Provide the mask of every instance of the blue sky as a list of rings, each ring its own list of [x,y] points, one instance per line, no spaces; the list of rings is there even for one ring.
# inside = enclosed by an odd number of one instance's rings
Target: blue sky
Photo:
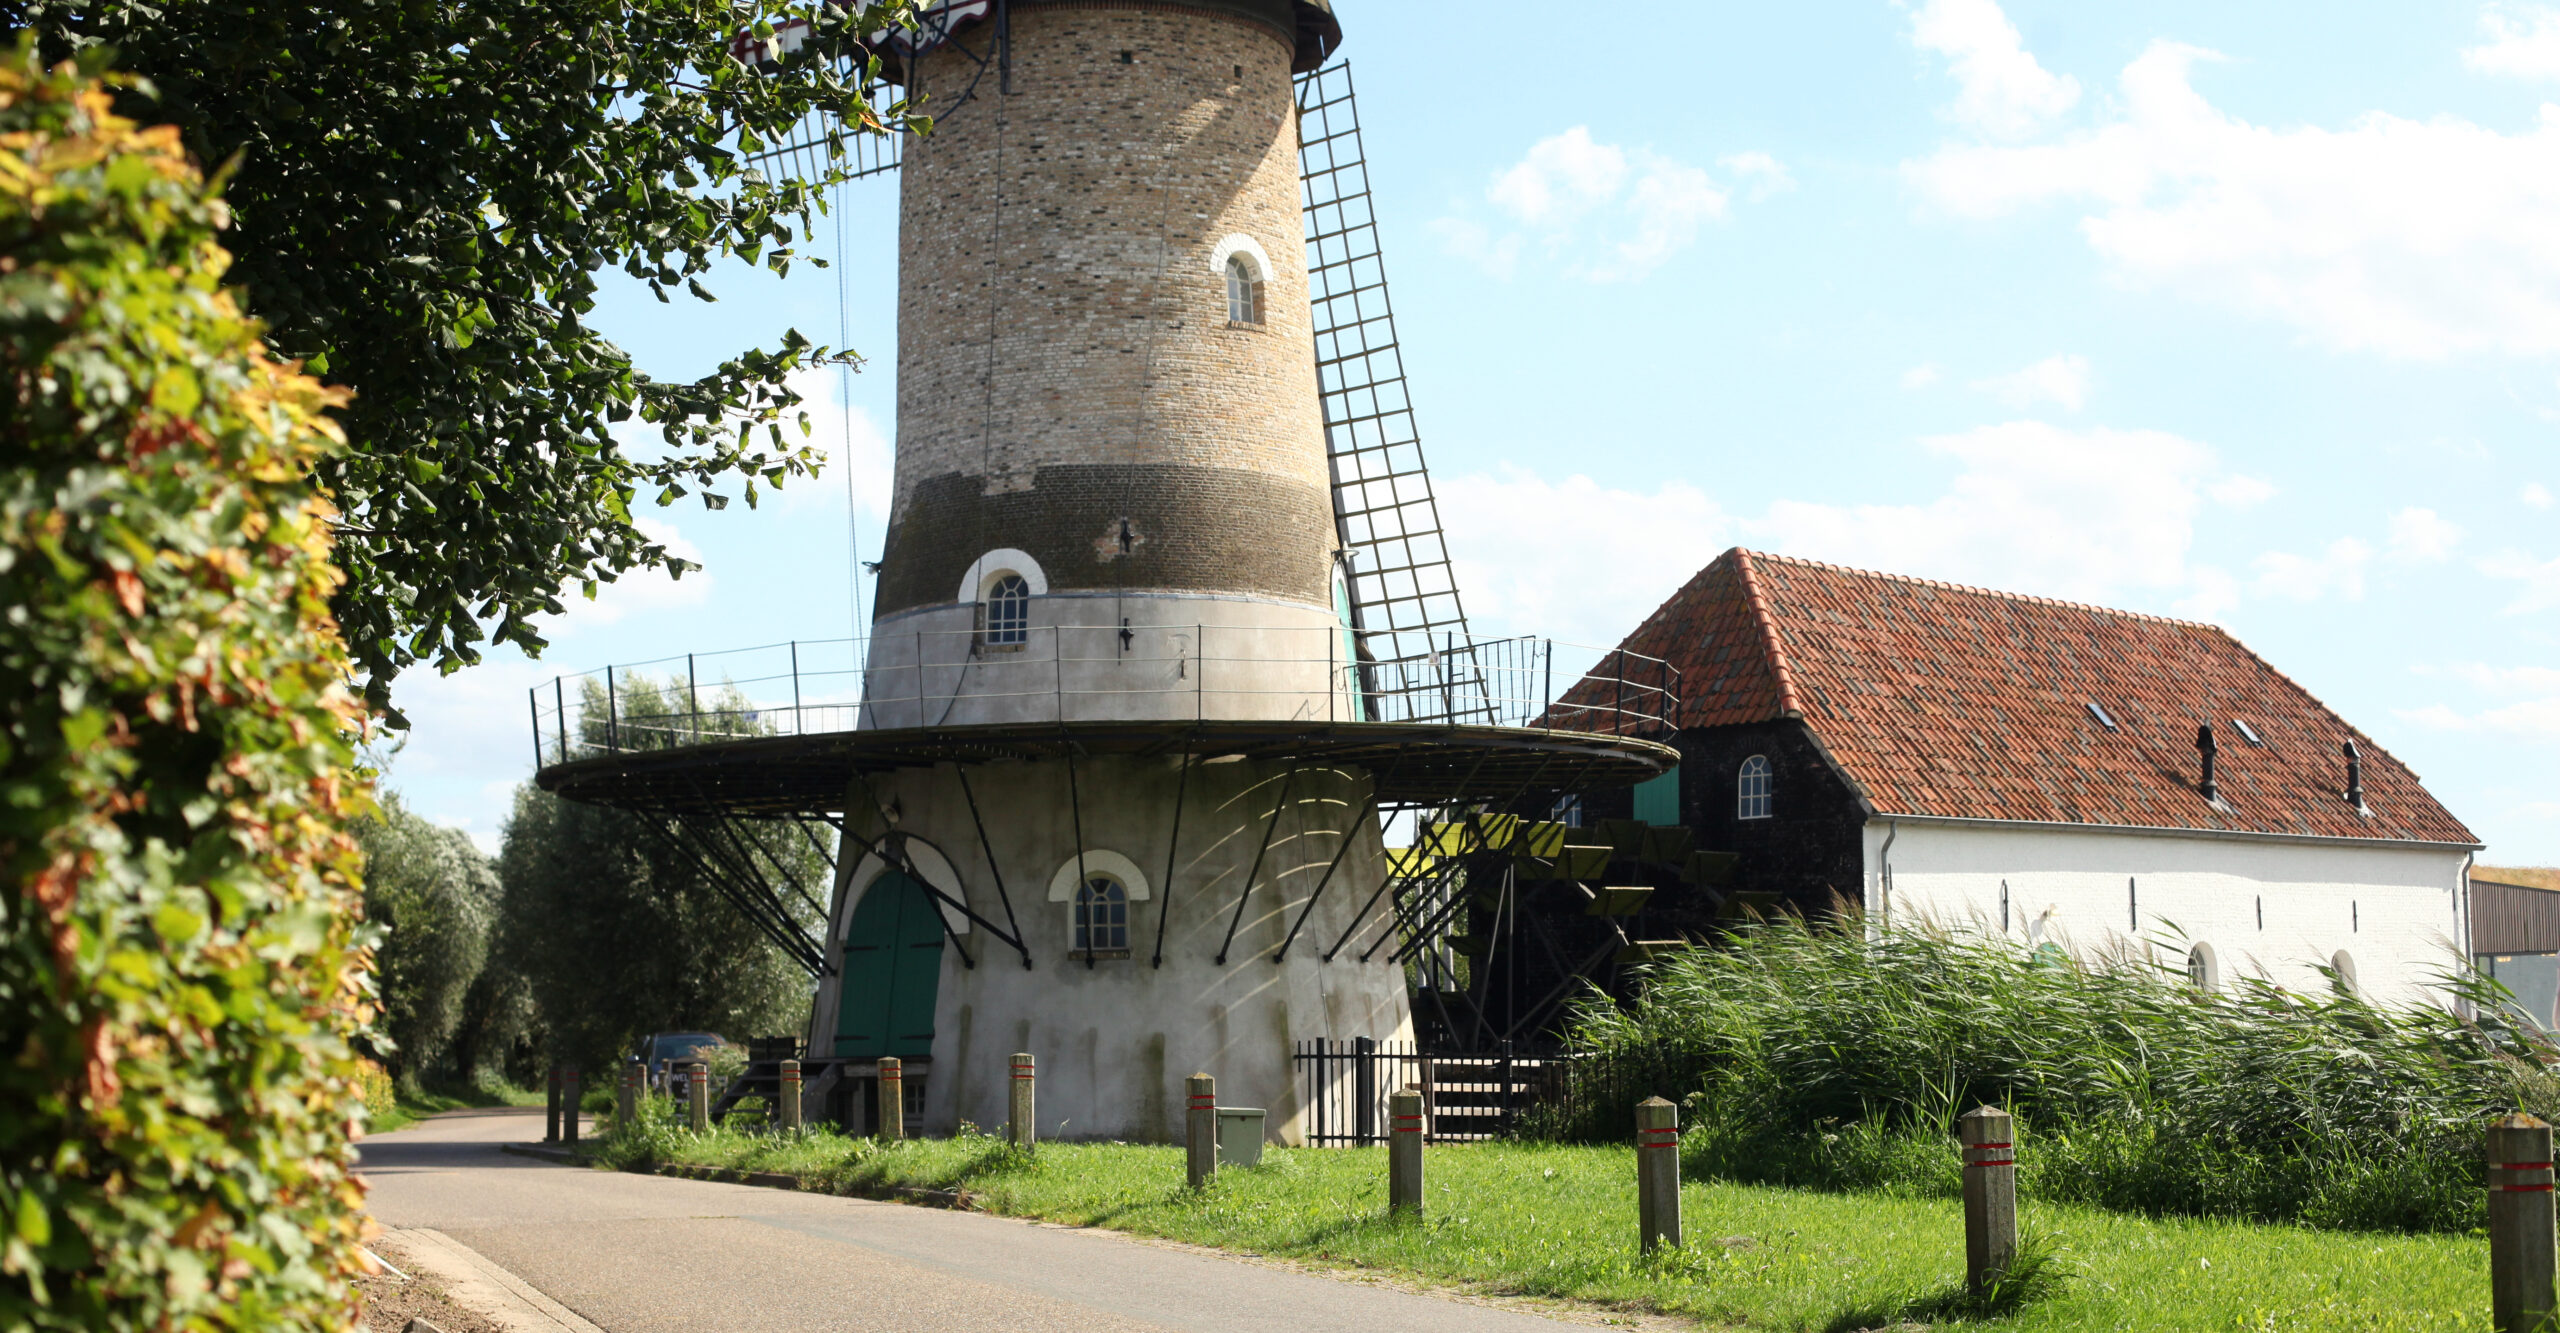
[[[1610,644],[1701,565],[1731,545],[2222,623],[2413,766],[2504,864],[2560,864],[2560,8],[2442,3],[2097,6],[1979,1],[1655,7],[1629,25],[1567,28],[1554,7],[1340,0],[1412,391],[1470,614],[1480,629]],[[627,578],[561,619],[539,664],[507,652],[455,677],[404,676],[395,695],[419,724],[388,776],[424,812],[492,844],[531,761],[524,689],[556,672],[718,648],[849,636],[856,623],[849,537],[876,559],[894,434],[895,178],[847,187],[841,270],[727,275],[715,306],[616,291],[600,320],[654,373],[685,376],[791,327],[874,357],[849,388],[813,381],[816,437],[851,463],[750,510],[681,504],[650,519],[708,567],[687,579]]]

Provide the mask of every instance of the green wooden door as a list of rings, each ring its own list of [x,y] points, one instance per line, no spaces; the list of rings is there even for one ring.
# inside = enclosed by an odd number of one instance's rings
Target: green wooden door
[[[857,905],[845,943],[835,1055],[854,1058],[923,1057],[931,1055],[933,1018],[944,939],[939,911],[924,888],[903,874],[892,871],[875,880]]]

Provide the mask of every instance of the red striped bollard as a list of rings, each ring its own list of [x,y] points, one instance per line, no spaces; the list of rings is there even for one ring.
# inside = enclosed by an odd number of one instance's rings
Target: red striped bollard
[[[1205,1185],[1216,1170],[1217,1143],[1217,1115],[1214,1077],[1204,1072],[1187,1077],[1186,1160],[1189,1186],[1196,1189]]]
[[[1389,1213],[1409,1210],[1417,1216],[1422,1213],[1424,1204],[1424,1119],[1421,1092],[1416,1088],[1410,1086],[1390,1094],[1389,1101],[1390,1120]]]
[[[2560,1306],[2560,1293],[2555,1293],[2555,1213],[2552,1127],[2537,1118],[2519,1112],[2496,1121],[2487,1131],[2488,1213],[2494,1330],[2498,1333],[2538,1333],[2550,1326],[2552,1313]]]
[[[1030,1053],[1016,1053],[1011,1056],[1008,1139],[1017,1148],[1028,1151],[1035,1145],[1035,1059]]]
[[[874,1137],[884,1142],[904,1139],[904,1118],[903,1063],[900,1058],[883,1056],[877,1062],[877,1100]]]
[[[710,1102],[707,1063],[696,1061],[686,1066],[690,1106],[690,1126],[695,1133],[707,1133],[711,1127],[709,1113]]]
[[[2014,1260],[2018,1249],[2014,1158],[2015,1130],[2011,1114],[1985,1105],[1958,1117],[1958,1128],[1964,1156],[1963,1195],[1966,1226],[1967,1288],[1978,1293],[1997,1281]]]
[[[781,1131],[787,1134],[797,1134],[803,1127],[803,1080],[800,1060],[795,1059],[781,1060],[777,1080],[776,1123]]]
[[[1659,1097],[1651,1097],[1637,1105],[1639,1212],[1642,1251],[1650,1252],[1662,1245],[1678,1248],[1682,1243],[1677,1112],[1676,1105]]]

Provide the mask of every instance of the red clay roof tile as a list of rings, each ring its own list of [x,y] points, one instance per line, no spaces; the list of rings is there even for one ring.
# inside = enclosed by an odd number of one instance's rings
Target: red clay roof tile
[[[1710,727],[1800,716],[1879,813],[2240,831],[2470,844],[2478,840],[2396,759],[2223,630],[2214,626],[1736,550],[1709,564],[1622,643],[1625,651],[1666,659],[1679,671],[1679,726]],[[2218,741],[2218,805],[2198,792],[2197,725],[2212,724]],[[2347,804],[2342,744],[2352,738],[2361,751],[2366,814]],[[2086,708],[2096,702],[2117,724],[2111,733]],[[2251,745],[2233,721],[2245,720],[2265,744]]]

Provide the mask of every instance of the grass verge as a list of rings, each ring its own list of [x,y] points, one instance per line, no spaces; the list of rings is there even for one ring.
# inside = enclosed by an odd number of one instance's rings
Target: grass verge
[[[398,1091],[390,1106],[372,1111],[366,1130],[368,1134],[386,1133],[405,1128],[430,1115],[450,1110],[543,1104],[544,1091],[517,1087],[503,1082],[486,1081],[460,1089]]]
[[[1636,1252],[1632,1153],[1623,1148],[1503,1143],[1432,1148],[1425,1219],[1384,1218],[1384,1149],[1272,1149],[1262,1167],[1222,1172],[1207,1191],[1184,1189],[1180,1148],[1114,1144],[1046,1144],[1029,1157],[982,1135],[881,1145],[822,1132],[794,1140],[745,1133],[662,1131],[603,1137],[596,1147],[607,1164],[641,1168],[656,1160],[797,1175],[813,1190],[876,1195],[897,1187],[967,1191],[975,1206],[995,1213],[1107,1228],[1319,1264],[1368,1268],[1481,1292],[1557,1298],[1743,1327],[1834,1332],[1987,1322],[2014,1329],[2454,1330],[2486,1328],[2486,1243],[2466,1237],[2338,1232],[2195,1218],[2148,1218],[2073,1206],[2032,1206],[2023,1219],[2041,1266],[1987,1303],[1962,1292],[1962,1213],[1953,1201],[1705,1182],[1684,1186],[1685,1248],[1646,1259]]]

